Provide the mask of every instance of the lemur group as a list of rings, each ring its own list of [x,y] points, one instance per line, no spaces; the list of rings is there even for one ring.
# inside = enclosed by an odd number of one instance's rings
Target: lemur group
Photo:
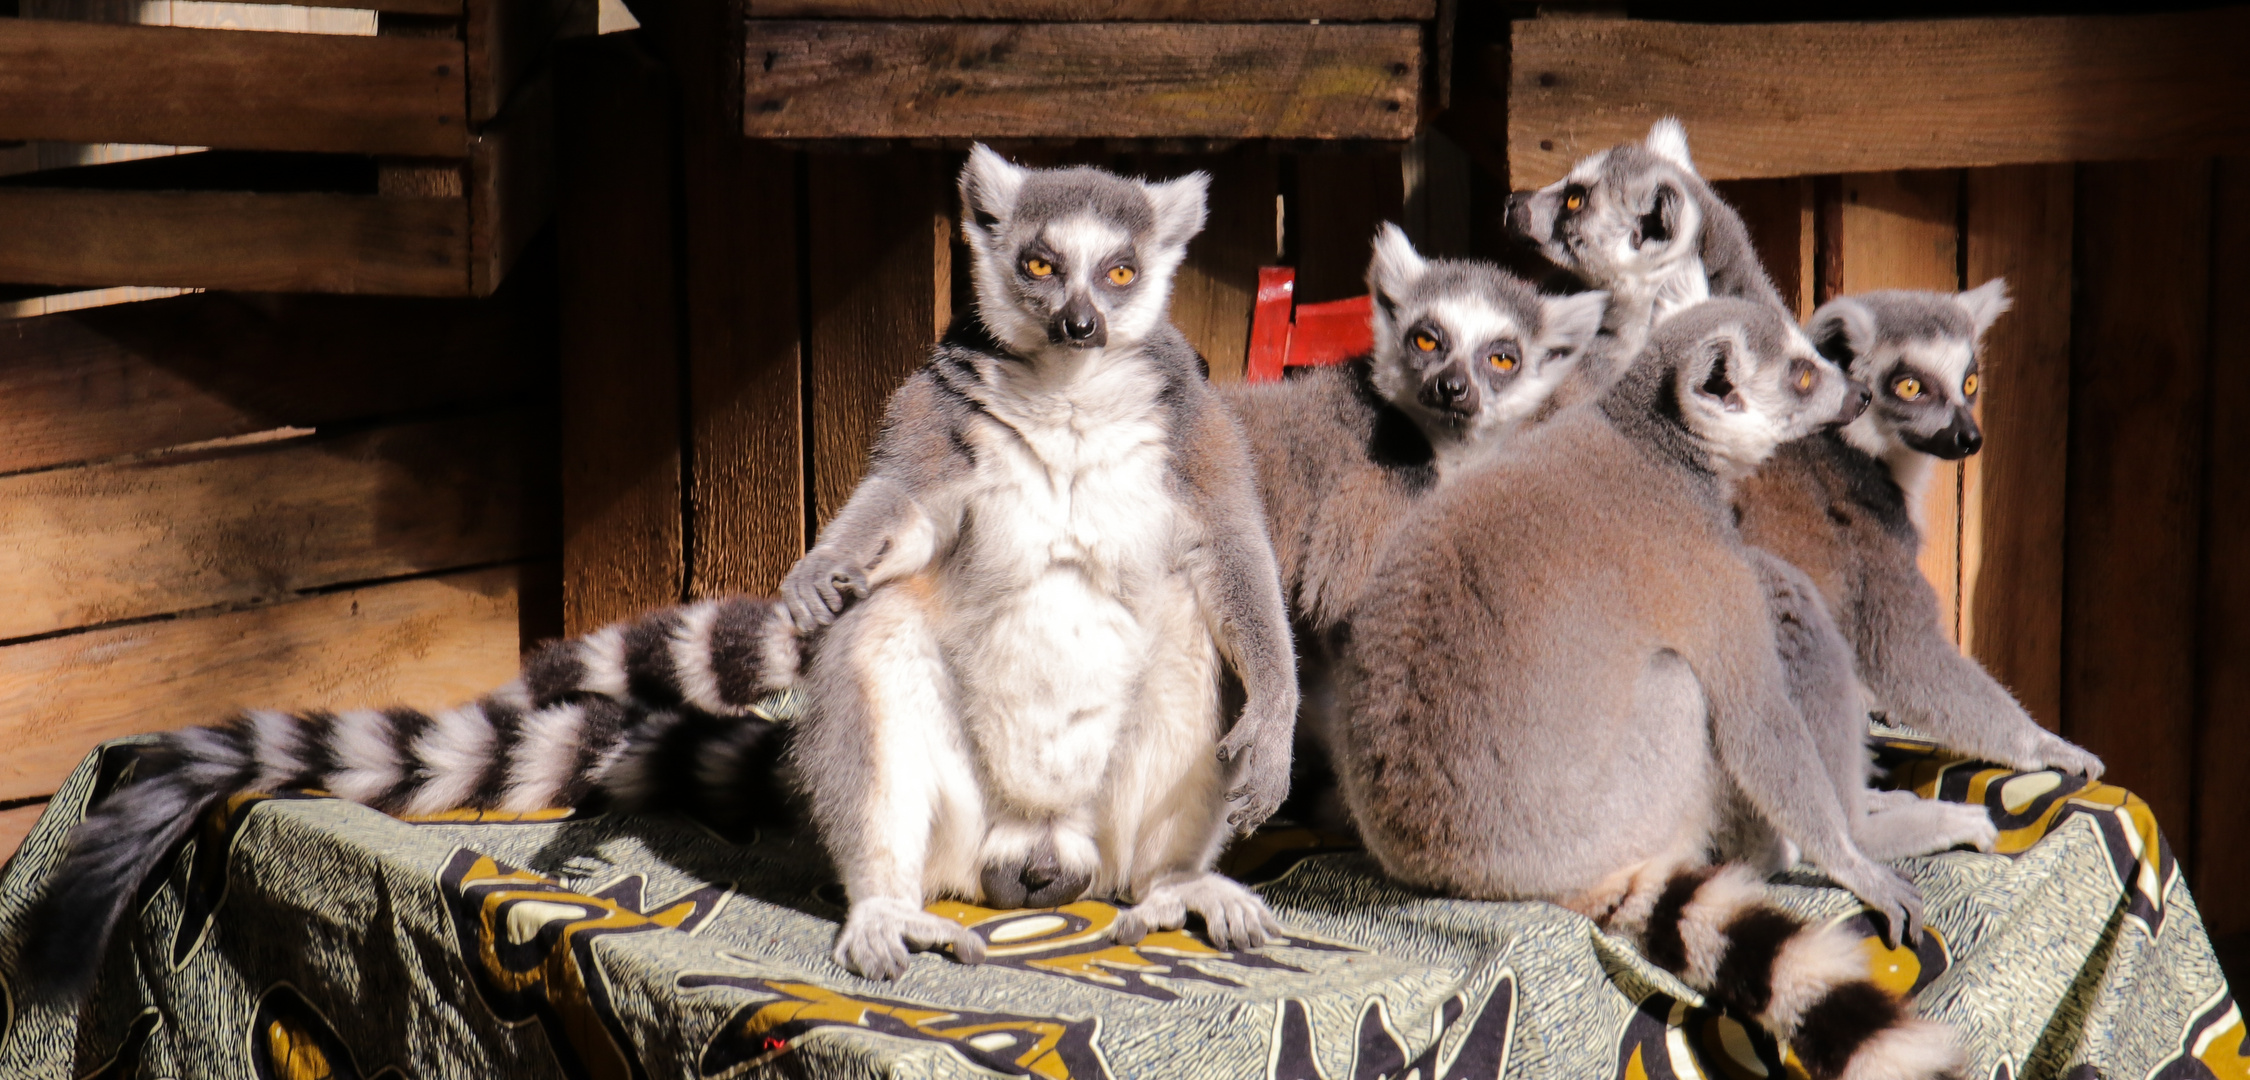
[[[607,803],[739,823],[786,807],[816,833],[850,899],[833,960],[866,978],[897,978],[919,950],[981,961],[981,938],[924,906],[945,897],[1003,909],[1113,899],[1121,943],[1198,919],[1217,948],[1256,949],[1281,928],[1259,895],[1213,870],[1221,849],[1289,799],[1354,828],[1382,869],[1403,884],[1466,899],[1550,902],[1583,914],[1714,1000],[1774,1031],[1816,1077],[1936,1077],[1962,1061],[1953,1033],[1875,986],[1855,939],[1767,902],[1764,879],[1802,860],[1858,896],[1898,940],[1918,935],[1922,898],[1890,860],[1996,841],[1984,809],[1871,789],[1870,713],[2004,766],[2099,775],[2100,761],[2039,727],[2000,684],[1946,642],[1934,592],[1918,572],[1916,507],[1934,463],[1977,451],[1978,339],[2009,306],[2001,280],[1956,293],[1880,292],[1832,299],[1800,326],[1759,266],[1741,218],[1697,175],[1682,128],[1669,120],[1507,204],[1508,230],[1583,285],[1551,295],[1485,261],[1423,257],[1394,225],[1372,239],[1372,354],[1265,385],[1214,385],[1167,313],[1173,277],[1205,219],[1205,175],[1150,182],[1091,168],[1025,169],[978,145],[958,180],[976,302],[891,399],[863,481],[772,598],[729,597],[662,610],[533,652],[514,683],[448,711],[247,712],[227,724],[167,734],[76,829],[39,911],[50,926],[30,967],[57,994],[77,993],[140,882],[212,803],[236,791],[312,787],[395,814]],[[758,704],[785,690],[800,696],[795,720],[770,722]]]

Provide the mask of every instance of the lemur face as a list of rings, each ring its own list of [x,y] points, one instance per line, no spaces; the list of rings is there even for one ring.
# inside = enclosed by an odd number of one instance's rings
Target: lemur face
[[[1374,378],[1378,391],[1412,418],[1433,438],[1469,438],[1513,424],[1538,408],[1598,330],[1607,294],[1596,292],[1564,297],[1540,297],[1529,285],[1491,265],[1474,261],[1421,258],[1399,227],[1386,223],[1378,233],[1368,279],[1373,298]]]
[[[2008,307],[2004,280],[1997,279],[1959,296],[1935,292],[1881,291],[1833,300],[1815,313],[1808,330],[1818,348],[1875,390],[1874,403],[1868,414],[1846,430],[1846,437],[1871,454],[1884,456],[1901,448],[1953,461],[1978,452],[1983,441],[1974,412],[1981,383],[1977,350],[1983,331]]]
[[[1756,302],[1727,298],[1706,301],[1681,313],[1655,330],[1650,345],[1676,373],[1676,394],[1684,423],[1710,448],[1715,466],[1723,475],[1740,476],[1757,467],[1777,446],[1824,428],[1851,422],[1866,409],[1872,393],[1815,350],[1810,339],[1779,310]]]
[[[1698,181],[1687,153],[1685,137],[1675,120],[1658,123],[1645,143],[1621,145],[1583,158],[1566,177],[1544,188],[1510,195],[1505,223],[1513,235],[1533,245],[1552,263],[1574,272],[1591,285],[1611,290],[1626,289],[1664,274],[1667,269],[1699,254],[1703,212],[1692,193]]]
[[[973,254],[971,272],[981,318],[998,340],[1017,355],[1032,359],[1082,355],[1091,350],[1135,347],[1165,317],[1173,275],[1204,220],[1207,177],[1202,172],[1159,184],[1124,178],[1091,168],[1037,170],[1016,166],[981,144],[973,148],[961,176],[965,233]]]

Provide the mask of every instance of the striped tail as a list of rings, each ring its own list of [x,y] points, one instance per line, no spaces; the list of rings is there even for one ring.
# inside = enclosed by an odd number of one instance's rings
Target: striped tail
[[[212,805],[243,790],[319,789],[394,815],[423,816],[461,808],[521,812],[582,803],[599,792],[623,810],[685,811],[723,829],[769,824],[788,815],[776,778],[783,741],[778,726],[750,711],[757,698],[795,682],[798,645],[778,601],[730,598],[669,609],[541,648],[526,660],[520,679],[472,703],[430,713],[402,708],[303,713],[249,710],[222,726],[169,732],[143,755],[133,782],[109,794],[77,825],[37,907],[25,963],[35,997],[74,1000],[88,989],[110,935],[144,881]]]
[[[1623,904],[1619,911],[1647,910],[1641,937],[1646,956],[1719,1005],[1758,1021],[1790,1046],[1813,1080],[1922,1080],[1953,1075],[1964,1065],[1950,1027],[1914,1016],[1903,1003],[1868,979],[1866,957],[1855,937],[1837,927],[1818,928],[1767,901],[1763,882],[1745,866],[1679,872],[1667,880],[1652,904]]]

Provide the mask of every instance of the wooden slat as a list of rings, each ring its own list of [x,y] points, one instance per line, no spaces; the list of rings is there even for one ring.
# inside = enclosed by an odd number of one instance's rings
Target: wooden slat
[[[2078,171],[2066,539],[2063,733],[2106,759],[2109,779],[2142,795],[2174,836],[2191,827],[2198,555],[2202,512],[2205,400],[2211,249],[2211,167],[2201,161],[2088,165]]]
[[[1958,201],[1961,177],[1957,171],[1848,175],[1839,184],[1836,291],[1841,295],[1885,289],[1918,289],[1953,292],[1958,289]],[[1918,517],[1922,529],[1921,568],[1937,590],[1949,640],[1958,641],[1961,465],[1940,462],[1932,469]]]
[[[1400,154],[1387,152],[1347,154],[1303,154],[1295,158],[1297,205],[1289,217],[1298,234],[1294,243],[1297,273],[1295,298],[1298,303],[1322,302],[1367,293],[1366,278],[1376,228],[1383,222],[1400,220],[1404,193]]]
[[[1404,140],[1417,125],[1422,75],[1422,28],[1413,24],[890,23],[753,21],[749,24],[745,70],[744,132],[756,138],[1076,137],[1352,138]]]
[[[216,605],[272,601],[306,589],[541,556],[552,535],[550,476],[529,416],[514,412],[384,428],[333,439],[300,439],[211,454],[187,454],[137,463],[35,472],[0,479],[0,581],[9,582],[10,603],[0,606],[0,640]]]
[[[106,458],[267,430],[511,398],[542,391],[551,377],[554,314],[551,278],[543,265],[491,301],[198,294],[0,322],[0,472]]]
[[[2241,782],[2240,765],[2250,759],[2250,337],[2224,326],[2250,307],[2250,269],[2238,255],[2250,242],[2250,158],[2220,161],[2214,200],[2212,314],[2206,464],[2200,594],[2196,814],[2191,870],[2198,907],[2236,986],[2250,984],[2250,868],[2240,856],[2240,845],[2250,834],[2250,786]]]
[[[438,707],[471,698],[514,677],[519,650],[518,597],[525,571],[511,567],[349,590],[284,604],[209,617],[153,622],[0,647],[0,746],[0,800],[50,794],[89,749],[103,740],[136,733],[223,721],[237,707],[302,708],[394,704]]]
[[[164,285],[269,291],[306,291],[442,296],[466,294],[469,283],[468,213],[465,200],[310,193],[154,192],[0,187],[0,280],[66,285]]]
[[[1962,643],[2045,725],[2058,729],[2062,718],[2062,630],[2064,597],[2066,472],[2069,452],[2071,274],[2074,167],[2066,165],[2032,165],[1969,170],[1965,211],[1967,284],[1972,287],[2005,275],[2015,303],[1983,339],[1979,416],[1986,439],[1982,453],[1968,460],[1963,491]]]
[[[1171,319],[1207,361],[1213,381],[1239,381],[1243,376],[1258,267],[1277,262],[1277,157],[1261,147],[1245,147],[1219,156],[1142,155],[1132,167],[1151,178],[1169,178],[1200,168],[1212,176],[1206,230],[1193,240],[1173,286]]]
[[[1436,17],[1437,0],[747,0],[750,18],[853,19],[968,19],[1022,21],[1068,21],[1299,22],[1310,20],[1337,22],[1426,21]]]
[[[463,0],[285,0],[285,2],[308,7],[331,7],[369,9],[384,13],[459,18],[464,10]]]
[[[1810,316],[1812,308],[1815,244],[1813,181],[1808,177],[1721,181],[1714,185],[1720,196],[1740,211],[1761,261],[1786,304],[1800,321]]]
[[[569,43],[557,73],[559,153],[563,175],[558,227],[561,286],[562,447],[565,627],[573,635],[681,598],[684,585],[681,479],[680,370],[674,236],[674,121],[666,73],[626,34]]]
[[[0,811],[0,865],[4,865],[21,845],[46,808],[44,801]]]
[[[1507,140],[1512,181],[1519,188],[1549,184],[1586,153],[1644,136],[1651,121],[1670,114],[1685,121],[1699,169],[1707,177],[1777,176],[1998,164],[2174,157],[2241,151],[2250,145],[2250,66],[2242,63],[2239,44],[2250,37],[2250,7],[2162,15],[1723,25],[1575,18],[1536,19],[1514,23]]]
[[[548,70],[543,68],[523,89],[505,115],[484,126],[472,140],[468,173],[471,294],[489,296],[500,284],[530,241],[551,219],[556,203],[553,87]]]
[[[239,149],[460,157],[467,149],[464,119],[464,50],[458,41],[131,26],[29,19],[0,19],[0,128],[0,139],[173,144]]]
[[[935,153],[897,150],[883,155],[811,155],[808,395],[815,520],[823,524],[843,505],[863,473],[885,403],[904,379],[927,360],[932,346],[950,318],[952,221],[947,173]]]
[[[531,79],[546,50],[575,10],[571,0],[472,0],[461,30],[466,54],[468,111],[472,128],[480,127],[509,107],[514,94]],[[594,35],[594,25],[573,28],[578,36]],[[590,17],[593,3],[578,5]]]

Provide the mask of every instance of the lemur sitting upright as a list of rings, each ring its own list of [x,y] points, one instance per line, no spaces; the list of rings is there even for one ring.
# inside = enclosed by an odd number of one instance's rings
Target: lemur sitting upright
[[[520,681],[474,704],[429,715],[404,709],[302,714],[252,711],[228,725],[166,734],[130,784],[107,796],[78,827],[37,911],[41,994],[79,992],[138,884],[207,807],[236,790],[313,786],[390,811],[541,807],[603,791],[624,805],[720,805],[771,749],[764,722],[744,717],[760,693],[794,685],[807,698],[788,763],[851,902],[833,954],[842,967],[876,978],[899,976],[914,950],[948,946],[966,963],[982,958],[982,938],[922,907],[939,896],[1010,908],[1105,895],[1130,904],[1113,931],[1125,943],[1199,915],[1220,948],[1257,947],[1278,927],[1259,897],[1211,870],[1225,839],[1266,819],[1286,794],[1297,697],[1289,628],[1244,438],[1166,314],[1173,275],[1204,219],[1204,175],[1151,184],[1091,168],[1027,170],[978,145],[960,177],[977,303],[891,400],[866,478],[784,582],[782,601],[733,599],[665,611],[535,654]],[[1247,694],[1238,716],[1223,703],[1228,668]]]

